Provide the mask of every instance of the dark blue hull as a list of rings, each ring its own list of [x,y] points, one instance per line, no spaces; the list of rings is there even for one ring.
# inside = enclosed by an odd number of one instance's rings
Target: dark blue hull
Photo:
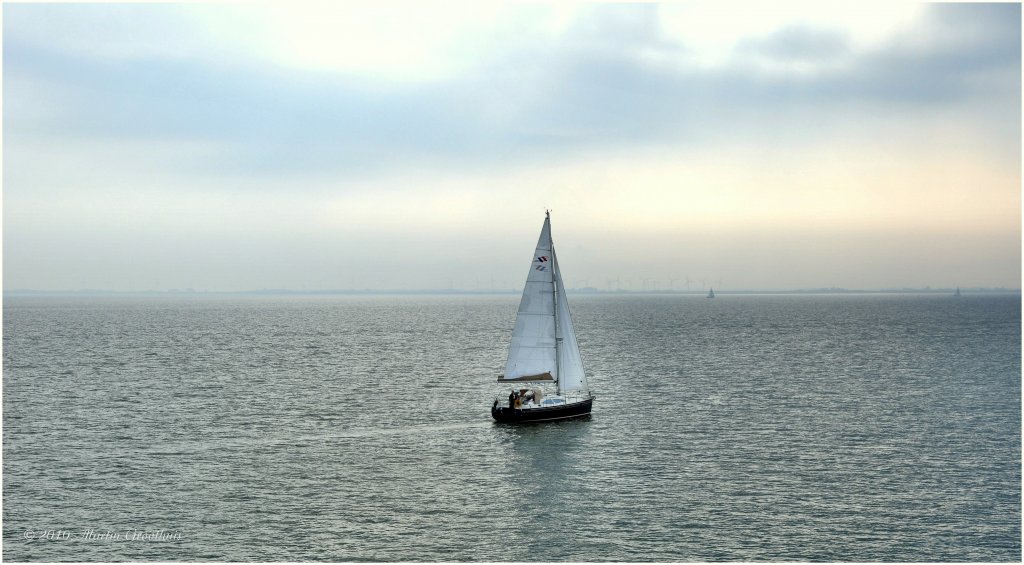
[[[496,404],[492,406],[491,413],[495,421],[503,423],[527,423],[568,419],[590,415],[594,398],[592,397],[585,400],[561,405],[517,410]]]

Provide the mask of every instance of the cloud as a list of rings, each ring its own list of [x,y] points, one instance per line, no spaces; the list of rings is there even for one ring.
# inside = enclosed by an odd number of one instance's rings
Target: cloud
[[[85,138],[201,140],[220,144],[220,151],[185,165],[209,174],[299,175],[324,174],[353,177],[404,168],[462,166],[500,166],[633,146],[714,142],[722,131],[754,134],[779,125],[773,117],[788,121],[787,134],[810,141],[850,119],[851,106],[871,107],[879,121],[921,109],[920,103],[940,109],[982,103],[981,113],[1004,113],[1019,106],[1019,5],[975,6],[933,5],[922,24],[871,50],[854,52],[843,33],[805,26],[787,27],[767,36],[743,40],[731,64],[713,68],[688,64],[686,43],[669,38],[660,26],[656,6],[631,5],[588,5],[558,36],[491,53],[463,75],[428,82],[396,82],[364,76],[251,65],[212,56],[190,57],[191,47],[167,57],[172,45],[201,45],[195,33],[162,31],[152,43],[123,30],[140,19],[149,30],[171,10],[106,6],[112,16],[99,20],[119,32],[106,48],[91,35],[66,43],[95,45],[80,52],[40,44],[40,34],[16,33],[5,39],[5,131],[14,142],[26,131]],[[811,73],[758,66],[759,57],[781,62],[807,62],[822,67]],[[7,28],[16,29],[20,18],[41,15],[27,5],[7,16]],[[177,31],[182,19],[171,17],[169,26]],[[71,25],[61,17],[52,32]],[[44,6],[46,16],[66,13]]]
[[[1003,284],[1020,266],[1020,6],[930,5],[913,20],[858,6],[837,16],[794,17],[752,4],[740,15],[717,4],[508,4],[489,12],[451,3],[435,22],[427,8],[404,13],[398,3],[365,15],[361,4],[343,4],[312,26],[316,13],[278,12],[280,31],[253,5],[16,5],[4,7],[4,210],[5,282],[23,286],[158,286],[242,288],[308,285],[317,288],[379,284],[445,287],[454,256],[497,257],[486,269],[517,280],[513,238],[531,243],[541,207],[554,207],[566,240],[591,242],[580,276],[602,281],[609,269],[649,267],[618,262],[638,249],[669,270],[699,259],[708,272],[727,267],[735,280],[764,253],[791,256],[787,269],[811,276],[829,258],[860,248],[861,268],[878,255],[864,250],[857,238],[869,233],[894,264],[905,253],[925,254],[932,235],[963,241],[966,250],[928,272],[935,277],[991,243],[984,269]],[[887,273],[864,268],[857,284],[885,286]],[[317,37],[290,52],[282,46],[304,30]],[[748,286],[800,286],[800,281],[771,282],[767,276]],[[826,238],[810,261],[803,260],[808,241]],[[743,249],[767,234],[779,234],[772,245]],[[354,35],[331,42],[335,23]],[[410,17],[392,29],[383,29],[396,14]],[[828,271],[850,278],[851,270],[833,264]],[[412,270],[434,277],[411,283]]]
[[[694,45],[667,27],[661,6],[596,4],[572,11],[555,25],[550,12],[503,20],[506,34],[512,20],[529,32],[484,50],[458,75],[406,82],[359,72],[327,72],[257,63],[218,44],[199,55],[187,45],[207,45],[208,40],[194,31],[153,31],[157,46],[138,47],[146,38],[124,32],[138,17],[153,29],[170,7],[160,6],[152,12],[138,6],[71,7],[70,14],[89,15],[90,34],[76,39],[66,16],[51,29],[69,35],[47,43],[49,19],[59,7],[18,6],[5,20],[5,62],[5,185],[9,204],[61,190],[109,195],[127,190],[195,193],[360,194],[372,189],[397,194],[405,190],[441,191],[457,179],[511,176],[522,170],[557,171],[585,162],[669,153],[677,163],[691,163],[716,151],[742,161],[752,148],[769,147],[796,153],[815,146],[848,148],[883,140],[911,155],[963,153],[1006,156],[1001,166],[1020,169],[1020,6],[930,6],[921,20],[884,39],[866,43],[838,28],[803,23],[737,42],[732,58],[712,67],[693,60]],[[112,45],[101,46],[104,26],[114,29]],[[494,189],[495,183],[476,184],[481,194]],[[184,20],[174,16],[167,25],[176,30]],[[463,201],[474,188],[462,187],[457,197]],[[616,176],[625,184],[631,175],[620,171]]]
[[[844,33],[830,30],[821,30],[803,26],[790,26],[763,38],[749,38],[740,42],[737,49],[740,54],[762,56],[774,61],[787,62],[829,62],[843,59],[851,50],[850,41]]]

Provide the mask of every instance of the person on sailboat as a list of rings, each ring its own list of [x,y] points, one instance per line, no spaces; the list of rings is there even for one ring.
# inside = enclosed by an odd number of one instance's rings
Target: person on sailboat
[[[509,408],[510,410],[514,408],[515,400],[515,393],[513,389],[510,393],[508,400],[509,400]]]

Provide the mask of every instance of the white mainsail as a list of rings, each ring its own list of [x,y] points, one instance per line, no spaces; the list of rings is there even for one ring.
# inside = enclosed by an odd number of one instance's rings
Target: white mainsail
[[[550,219],[546,218],[534,253],[517,315],[515,328],[512,335],[503,380],[553,380],[556,376],[556,361],[554,303],[552,289],[553,273],[551,258]]]
[[[587,384],[561,277],[550,234],[550,217],[547,216],[542,228],[522,296],[511,340],[504,375],[499,380],[541,381],[558,380],[558,392],[587,390]]]

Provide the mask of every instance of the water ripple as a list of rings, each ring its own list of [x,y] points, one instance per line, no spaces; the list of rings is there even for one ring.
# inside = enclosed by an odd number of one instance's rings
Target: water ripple
[[[488,412],[514,317],[517,297],[369,297],[213,298],[197,296],[171,299],[99,298],[6,299],[4,306],[4,559],[16,561],[477,561],[1019,561],[1021,557],[1020,420],[1020,296],[967,297],[959,301],[932,296],[670,297],[581,297],[572,299],[580,344],[598,399],[591,419],[519,428],[492,424]],[[139,541],[83,539],[88,530],[181,532],[178,539]],[[67,530],[73,539],[26,539],[26,531]]]

